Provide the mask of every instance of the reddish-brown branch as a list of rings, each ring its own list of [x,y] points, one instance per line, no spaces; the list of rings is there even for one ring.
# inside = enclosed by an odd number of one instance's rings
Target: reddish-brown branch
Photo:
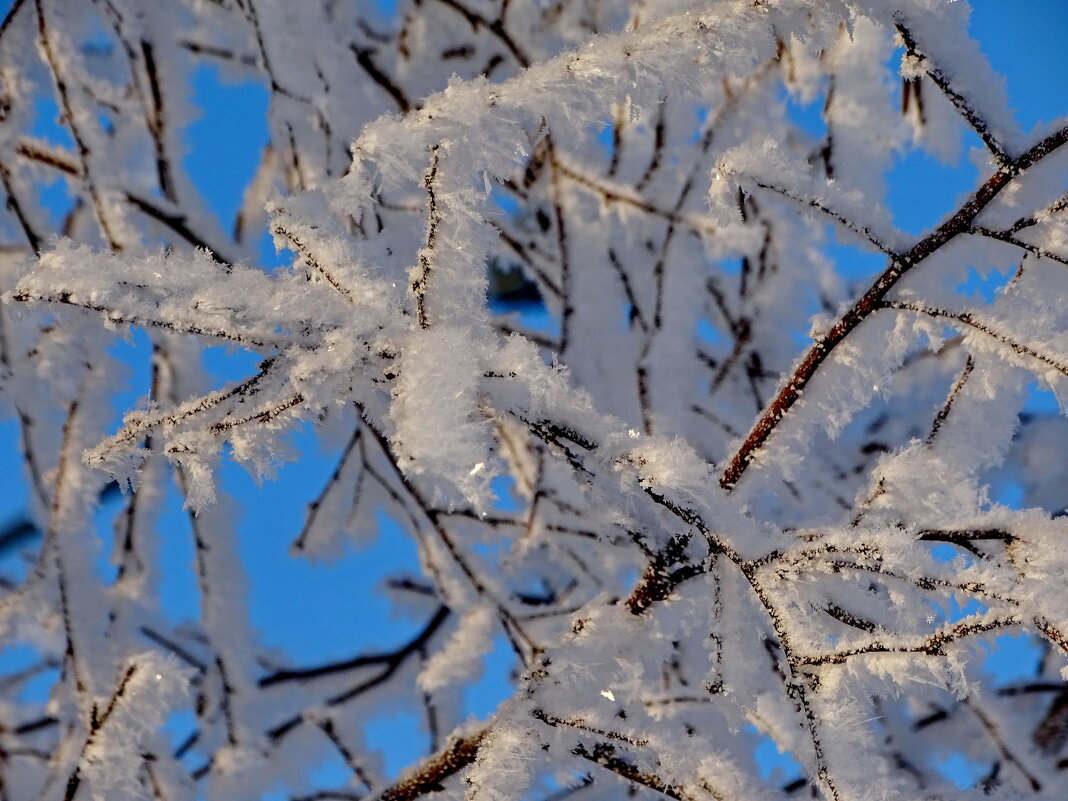
[[[411,801],[421,796],[441,789],[441,782],[450,777],[474,762],[481,744],[489,729],[481,729],[467,736],[454,740],[443,750],[423,762],[416,768],[376,797],[374,801]]]
[[[882,307],[884,297],[907,272],[961,234],[969,232],[976,217],[1014,178],[1068,141],[1068,126],[1042,140],[1016,159],[995,172],[953,216],[903,254],[897,256],[869,289],[845,313],[828,332],[816,340],[802,358],[789,379],[766,408],[742,444],[734,453],[720,479],[721,486],[729,492],[736,485],[768,438],[799,398],[808,384],[832,352],[875,311]]]

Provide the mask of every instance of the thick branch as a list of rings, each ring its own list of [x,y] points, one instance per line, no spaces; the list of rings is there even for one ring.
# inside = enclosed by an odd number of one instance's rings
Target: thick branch
[[[833,351],[839,345],[875,311],[881,307],[885,296],[907,272],[961,234],[970,232],[973,222],[982,210],[1017,176],[1068,141],[1068,126],[1042,140],[1018,158],[996,171],[952,217],[898,258],[893,259],[890,265],[875,282],[831,328],[827,333],[817,339],[802,358],[789,379],[766,408],[741,445],[735,452],[720,479],[721,486],[729,492],[742,477],[769,437],[800,397],[804,389]]]
[[[443,781],[473,763],[478,753],[478,749],[490,729],[486,728],[454,740],[450,744],[433,756],[425,760],[396,783],[375,796],[369,801],[412,801],[421,796],[440,790]]]

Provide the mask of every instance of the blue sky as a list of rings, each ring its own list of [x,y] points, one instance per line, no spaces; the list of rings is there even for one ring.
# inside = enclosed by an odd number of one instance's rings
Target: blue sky
[[[233,464],[223,467],[222,485],[239,500],[241,549],[250,567],[252,621],[267,641],[299,665],[346,657],[366,649],[386,649],[408,637],[419,623],[396,617],[376,587],[387,572],[403,569],[419,572],[411,540],[386,520],[371,545],[350,548],[339,562],[324,564],[291,559],[286,549],[302,524],[305,506],[317,493],[333,468],[336,452],[321,448],[307,429],[293,439],[306,458],[281,468],[277,480],[261,487]],[[1025,130],[1068,110],[1068,0],[974,0],[973,31],[996,69],[1006,76],[1010,97]],[[224,85],[211,67],[197,72],[192,91],[203,116],[187,130],[188,152],[183,163],[212,209],[228,227],[267,138],[266,116],[269,93],[260,85]],[[891,174],[890,202],[897,220],[904,229],[917,232],[953,207],[959,195],[973,186],[977,175],[965,156],[958,165],[945,166],[921,155],[904,158]],[[197,614],[191,537],[177,491],[171,492],[160,530],[166,561],[163,590],[169,612],[178,620]],[[403,713],[371,723],[371,740],[388,750],[388,763],[396,769],[405,764],[420,740],[412,737],[415,716]],[[470,711],[485,716],[508,691],[509,652],[503,647],[488,657],[484,680],[467,698]],[[121,396],[115,419],[145,393],[148,347],[141,335],[115,347],[132,369],[129,390]],[[993,656],[989,664],[1006,680],[1033,668],[1035,649],[1019,638]],[[249,373],[258,359],[242,352],[211,348],[205,362],[221,382]],[[21,476],[17,430],[11,419],[0,421],[0,462],[6,476]],[[27,487],[18,481],[0,482],[0,525],[25,513]],[[64,134],[54,123],[54,109],[41,106],[41,134],[61,141]],[[778,764],[789,772],[789,761],[776,758],[773,745],[762,745],[760,762],[768,772]],[[120,500],[112,500],[98,514],[101,532]],[[930,181],[932,172],[938,180],[925,184],[922,203],[912,202],[916,180]],[[964,783],[969,776],[967,764],[954,763],[947,768]],[[265,264],[279,263],[265,237],[261,255]],[[58,210],[64,203],[63,185],[55,184],[51,196]],[[10,650],[0,653],[3,664],[26,656]],[[1001,487],[1001,500],[1012,501],[1012,484]],[[377,4],[389,14],[394,3],[382,0]],[[1049,405],[1049,398],[1036,394],[1035,405]],[[1,13],[11,0],[0,0]],[[354,583],[357,573],[370,577]]]

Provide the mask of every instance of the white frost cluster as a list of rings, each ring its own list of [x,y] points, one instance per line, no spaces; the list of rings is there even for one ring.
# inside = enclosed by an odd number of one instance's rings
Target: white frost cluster
[[[191,672],[182,666],[171,656],[149,651],[134,657],[113,698],[106,704],[105,716],[84,747],[79,764],[80,773],[89,784],[94,801],[142,801],[153,797],[144,785],[141,776],[143,754],[149,744],[155,744],[159,729],[175,709],[187,702],[189,697]]]

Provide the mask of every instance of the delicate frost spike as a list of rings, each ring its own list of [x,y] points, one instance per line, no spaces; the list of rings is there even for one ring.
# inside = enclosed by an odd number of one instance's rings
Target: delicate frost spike
[[[502,721],[480,745],[478,758],[466,773],[464,779],[468,786],[464,797],[469,801],[509,801],[523,796],[533,784],[534,770],[538,761],[538,737],[531,728]]]
[[[195,515],[216,502],[215,478],[215,461],[218,444],[211,434],[190,433],[176,438],[169,443],[166,449],[168,459],[179,468],[184,484],[183,490],[185,497],[184,506]]]

